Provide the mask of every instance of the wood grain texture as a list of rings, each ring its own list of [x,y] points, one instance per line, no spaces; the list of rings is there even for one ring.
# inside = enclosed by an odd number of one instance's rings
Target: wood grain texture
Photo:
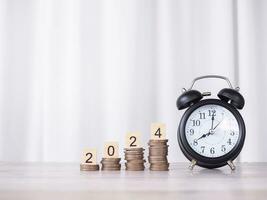
[[[228,166],[220,169],[210,170],[197,167],[192,171],[188,170],[188,163],[179,163],[171,165],[170,171],[166,172],[152,172],[148,170],[141,172],[132,172],[123,170],[119,172],[79,172],[79,164],[70,164],[52,163],[48,164],[32,163],[0,163],[0,199],[25,199],[29,200],[34,199],[94,199],[153,199],[194,199],[198,198],[203,199],[233,199],[237,200],[256,199],[267,199],[267,163],[249,163],[238,164],[236,171],[232,172]]]

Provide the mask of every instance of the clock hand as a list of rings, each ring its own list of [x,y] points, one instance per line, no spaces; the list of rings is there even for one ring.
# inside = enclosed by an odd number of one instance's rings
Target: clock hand
[[[211,130],[215,130],[220,124],[224,119],[223,119]]]
[[[212,120],[211,129],[212,130],[213,129],[214,121],[214,112],[213,112],[211,120]]]
[[[210,135],[213,135],[215,132],[214,131],[220,124],[224,119],[222,119],[213,129],[214,115],[212,115],[212,128],[210,129],[208,133],[204,134],[198,138],[193,141],[197,141]]]
[[[197,139],[194,140],[197,141],[210,135],[210,131],[209,133],[204,134],[200,137]]]
[[[213,136],[214,132],[214,131],[219,125],[223,120],[222,120],[214,127],[213,128],[214,122],[214,112],[212,115],[212,121],[211,128],[208,133],[204,134],[200,137],[194,140],[197,141],[208,136],[212,134]]]

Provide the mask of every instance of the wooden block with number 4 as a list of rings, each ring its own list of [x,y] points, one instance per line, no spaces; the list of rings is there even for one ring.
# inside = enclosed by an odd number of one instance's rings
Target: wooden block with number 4
[[[141,147],[141,133],[139,132],[130,132],[126,134],[125,142],[126,148],[137,148]]]
[[[166,125],[163,123],[152,123],[151,126],[151,139],[156,140],[162,140],[166,139]]]
[[[106,142],[104,146],[104,158],[118,158],[119,156],[119,146],[118,142]]]
[[[85,148],[83,151],[81,163],[84,164],[93,165],[97,164],[97,150],[94,148]]]

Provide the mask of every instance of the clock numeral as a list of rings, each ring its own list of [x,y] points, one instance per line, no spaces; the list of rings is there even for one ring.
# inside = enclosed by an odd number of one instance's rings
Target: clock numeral
[[[202,151],[200,152],[204,153],[205,147],[206,146],[201,146]]]
[[[194,129],[190,129],[189,132],[191,136],[194,135]]]
[[[221,147],[221,151],[224,152],[226,151],[226,149],[225,145],[222,145]]]
[[[213,116],[211,115],[216,116],[216,110],[208,110],[209,114],[209,116]]]
[[[230,146],[232,143],[231,138],[229,138],[227,142]]]
[[[198,118],[202,119],[206,119],[206,117],[205,113],[199,113],[200,117]]]
[[[213,146],[210,150],[210,153],[213,154],[215,153],[215,148]]]
[[[193,126],[200,126],[200,120],[192,120],[193,124]]]
[[[196,146],[198,145],[198,141],[196,140],[194,140],[193,145]]]
[[[231,136],[234,136],[235,134],[234,130],[233,132],[232,130],[230,133]]]

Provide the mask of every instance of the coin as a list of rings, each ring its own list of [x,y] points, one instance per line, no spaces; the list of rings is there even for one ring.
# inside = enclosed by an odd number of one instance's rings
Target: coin
[[[120,162],[115,161],[117,162],[107,161],[100,161],[100,163],[108,165],[111,164],[119,164]]]
[[[168,162],[167,158],[166,160],[149,160],[150,165],[151,164],[164,163],[168,163]]]
[[[149,151],[150,152],[168,152],[168,149],[166,148],[151,148],[150,146]]]
[[[127,171],[143,171],[145,169],[144,162],[145,162],[144,157],[144,148],[125,148],[124,151],[125,157],[124,157],[126,161],[125,166]]]
[[[168,154],[168,152],[166,151],[151,151],[149,154],[149,155],[154,156],[159,156],[159,155],[163,156],[167,156]]]
[[[156,167],[169,166],[169,163],[160,162],[162,163],[157,162],[159,163],[153,163],[149,166],[154,167]]]
[[[124,164],[128,167],[140,166],[144,166],[144,165],[143,161],[142,163],[128,162]]]
[[[122,159],[120,158],[102,158],[102,161],[114,162],[118,162]]]
[[[140,159],[136,160],[137,159],[133,160],[128,160],[127,163],[145,163],[147,161],[145,160],[138,160]]]
[[[99,165],[97,164],[89,165],[91,164],[80,164],[80,170],[83,171],[98,171],[99,169]]]
[[[102,165],[101,170],[108,171],[117,171],[121,169],[121,165],[120,162],[121,158],[102,158],[101,163]]]
[[[156,144],[156,142],[160,143],[164,142],[167,143],[168,141],[168,139],[150,139],[149,142],[155,142]]]
[[[146,149],[142,148],[124,148],[124,151],[128,151],[126,152],[131,151],[135,151],[140,152],[141,151],[142,152]]]
[[[149,159],[156,160],[162,160],[162,159],[166,160],[168,158],[165,156],[160,155],[150,156],[149,154]]]
[[[138,159],[136,160],[140,159],[143,160],[143,157],[145,156],[141,155],[125,155],[125,160],[133,160]]]
[[[150,140],[148,143],[148,145],[156,145],[154,144],[159,145],[166,145],[168,141],[169,140]]]
[[[136,168],[127,168],[126,166],[126,170],[129,171],[144,171],[145,167],[139,167],[141,168],[134,167]]]
[[[122,169],[120,168],[101,168],[102,171],[120,171]]]
[[[124,152],[126,156],[127,155],[144,155],[144,153],[142,152]]]
[[[168,140],[166,139],[164,140],[151,140],[148,142],[149,148],[149,153],[148,160],[150,164],[150,165],[149,169],[152,171],[168,171],[169,165],[167,157],[168,153],[168,149],[169,145],[167,145]]]
[[[168,145],[160,145],[156,146],[151,146],[150,145],[149,150],[153,150],[151,149],[156,150],[163,149],[168,150]]]

